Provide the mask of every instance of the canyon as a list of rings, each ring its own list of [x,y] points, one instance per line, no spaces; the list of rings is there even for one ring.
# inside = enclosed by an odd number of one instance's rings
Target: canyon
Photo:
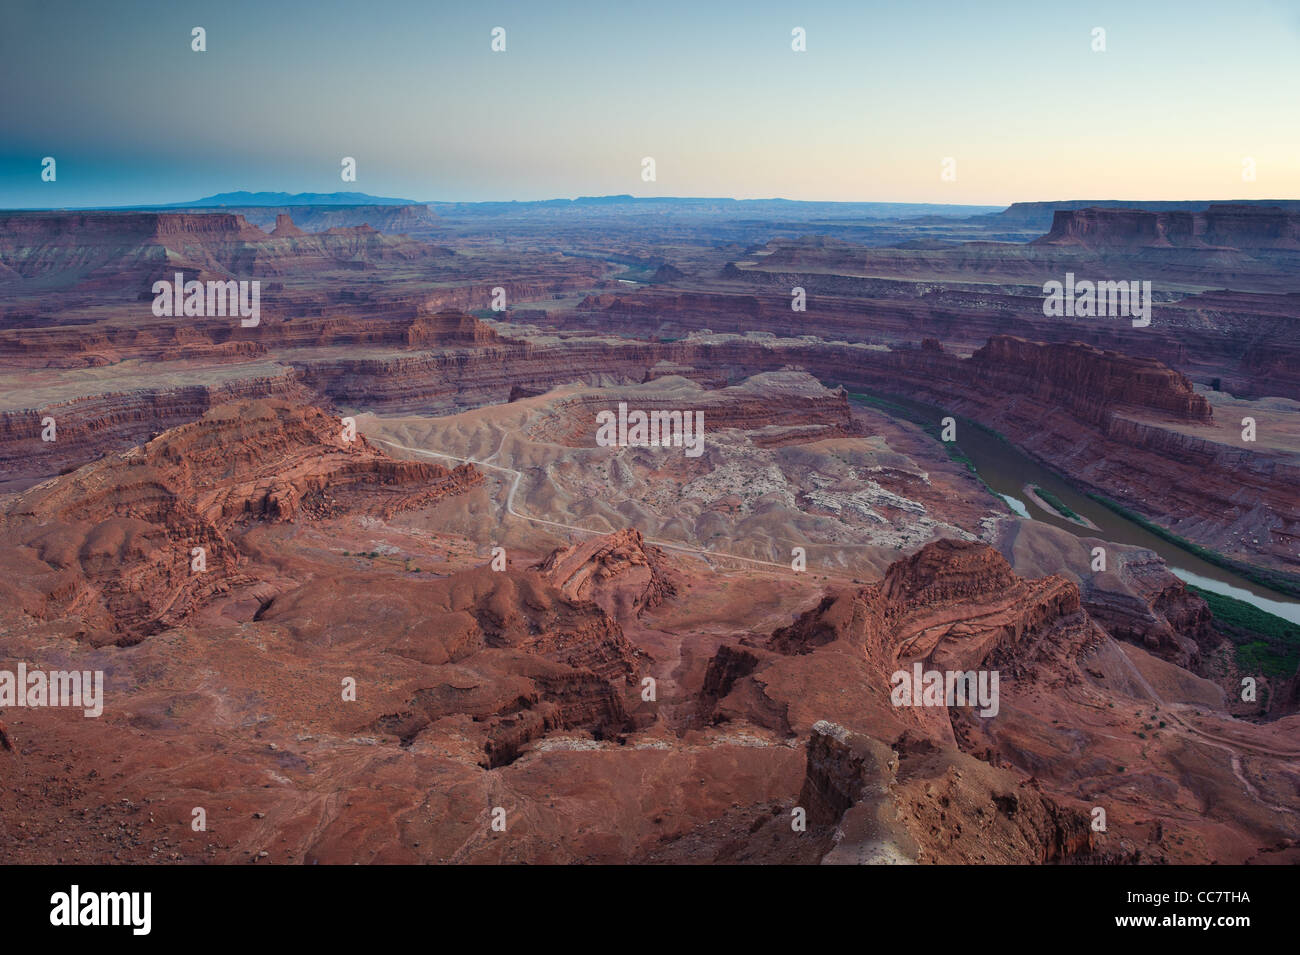
[[[816,230],[779,204],[614,198],[549,204],[314,205],[0,214],[0,651],[30,668],[103,670],[108,701],[99,720],[28,707],[0,713],[0,854],[17,862],[560,863],[1258,863],[1291,861],[1300,851],[1300,700],[1291,645],[1270,632],[1245,639],[1153,551],[1014,512],[962,453],[962,438],[979,428],[1090,494],[1269,584],[1300,586],[1300,214],[1294,203],[1018,204],[1000,214],[887,218],[890,210],[824,205]],[[1043,284],[1067,274],[1152,281],[1153,322],[1043,315]],[[262,321],[152,315],[150,284],[178,273],[198,281],[261,280]],[[597,415],[618,406],[703,413],[704,451],[601,445]],[[891,702],[891,675],[913,668],[1000,675],[996,715],[957,705],[901,707]],[[1240,700],[1242,677],[1258,680],[1264,698]],[[207,807],[210,831],[190,829],[192,807]]]

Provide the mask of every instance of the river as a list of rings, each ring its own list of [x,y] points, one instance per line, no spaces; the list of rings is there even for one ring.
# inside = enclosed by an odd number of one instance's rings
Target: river
[[[1094,538],[1141,547],[1157,552],[1177,577],[1205,590],[1234,597],[1291,622],[1300,623],[1300,601],[1275,592],[1198,557],[1156,535],[1079,492],[1054,473],[996,435],[956,415],[958,448],[972,461],[980,477],[1021,516],[1048,523],[1081,537]],[[1084,527],[1027,498],[1022,489],[1033,484],[1050,492],[1077,514],[1097,525],[1097,531]],[[930,421],[938,422],[947,412],[923,403],[899,397],[878,396]],[[873,409],[888,414],[888,410],[870,405]]]

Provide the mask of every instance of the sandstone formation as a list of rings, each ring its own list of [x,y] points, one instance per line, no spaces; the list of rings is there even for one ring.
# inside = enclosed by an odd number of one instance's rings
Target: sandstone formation
[[[1080,420],[1105,427],[1114,413],[1127,407],[1187,421],[1209,422],[1213,416],[1210,405],[1205,397],[1195,394],[1189,380],[1152,359],[1139,359],[1081,344],[1047,345],[1007,336],[996,336],[972,356],[982,381],[1005,391],[1060,406]]]
[[[834,829],[823,864],[892,864],[915,861],[940,861],[921,847],[934,844],[935,829],[955,831],[968,838],[973,833],[961,831],[963,825],[972,827],[982,843],[1005,862],[1057,863],[1089,858],[1097,843],[1087,815],[1077,807],[1060,805],[1028,780],[1011,785],[982,763],[937,749],[914,737],[904,737],[896,748],[822,720],[813,726],[808,744],[807,775],[798,801],[809,809],[809,820]],[[909,830],[901,805],[922,779],[926,795],[938,795],[937,825],[918,840]],[[989,802],[996,810],[970,814],[971,804]],[[936,763],[948,762],[942,774],[934,773]],[[942,848],[951,852],[960,837]]]
[[[639,615],[644,611],[656,607],[675,592],[669,561],[662,549],[645,543],[639,531],[631,528],[617,533],[595,537],[581,543],[553,550],[537,567],[538,571],[573,599],[594,601],[617,620]]]
[[[1135,861],[1159,859],[1165,850],[1145,840],[1116,840],[1090,826],[1087,775],[1124,774],[1124,745],[1108,743],[1117,715],[1097,722],[1082,715],[1100,706],[1105,712],[1151,701],[1149,686],[1128,676],[1133,665],[1082,608],[1077,587],[1055,576],[1028,582],[1017,577],[995,551],[978,544],[939,540],[891,567],[880,584],[832,594],[766,641],[722,647],[710,665],[701,700],[715,722],[749,721],[809,739],[807,773],[800,801],[821,830],[826,862],[973,861]],[[1001,674],[999,714],[985,719],[964,706],[891,706],[891,673],[908,672],[915,661],[928,670],[995,670]],[[1177,744],[1166,755],[1152,756],[1145,769],[1178,791],[1186,750]],[[1058,760],[1062,744],[1091,753],[1087,768],[1067,766]],[[1231,773],[1217,769],[1215,786],[1235,787]],[[847,679],[856,689],[849,702],[834,691]],[[834,724],[814,717],[819,710],[838,713]],[[1223,824],[1232,825],[1231,813],[1213,813]]]
[[[615,737],[631,728],[623,693],[643,655],[626,640],[617,622],[590,601],[572,598],[533,575],[482,569],[443,580],[411,583],[400,590],[389,585],[351,602],[335,602],[330,592],[334,585],[310,583],[270,602],[258,618],[272,626],[284,626],[300,640],[316,642],[323,636],[309,616],[309,607],[333,604],[330,643],[360,647],[374,646],[374,620],[385,619],[388,625],[383,641],[390,652],[428,665],[422,685],[397,707],[376,717],[368,730],[395,737],[406,747],[428,734],[436,737],[451,727],[474,738],[482,767],[492,769],[512,762],[529,743],[551,732],[586,729],[598,739]]]
[[[247,560],[236,540],[249,521],[296,521],[351,509],[384,517],[469,489],[482,478],[471,466],[446,469],[434,464],[395,461],[369,447],[363,438],[347,441],[337,420],[316,409],[282,401],[261,400],[229,403],[212,408],[197,421],[169,431],[140,446],[43,483],[14,498],[0,518],[6,538],[17,545],[6,561],[12,575],[4,586],[18,606],[41,620],[76,613],[93,641],[132,642],[184,619],[218,591],[241,581],[240,566]]]
[[[297,237],[305,234],[302,229],[295,225],[291,216],[286,213],[281,213],[276,216],[274,229],[271,234],[274,238]]]
[[[1132,556],[1121,556],[1112,575],[1119,578],[1118,586],[1110,586],[1109,574],[1089,575],[1081,585],[1083,603],[1090,616],[1114,638],[1136,643],[1156,655],[1192,672],[1200,672],[1203,657],[1216,649],[1222,641],[1204,601],[1187,590],[1186,585],[1169,571],[1163,560],[1150,551]]]
[[[738,385],[698,394],[686,409],[675,396],[647,391],[639,393],[634,390],[620,394],[618,403],[601,394],[582,394],[561,403],[557,411],[534,429],[537,435],[556,442],[581,446],[590,445],[594,441],[596,415],[606,411],[617,416],[620,401],[633,410],[701,414],[707,430],[736,429],[755,432],[758,446],[773,446],[855,434],[857,429],[851,417],[847,394],[842,390],[828,391],[801,371],[786,370],[755,375]],[[658,381],[685,367],[668,368],[657,364],[648,380]]]
[[[49,476],[73,470],[82,464],[147,441],[168,428],[194,421],[216,405],[235,400],[265,398],[307,403],[311,396],[294,381],[291,370],[272,366],[256,369],[249,377],[203,385],[153,388],[88,395],[51,403],[39,408],[0,411],[0,460],[7,482],[23,488]],[[43,421],[47,417],[55,421],[55,441],[42,441]]]

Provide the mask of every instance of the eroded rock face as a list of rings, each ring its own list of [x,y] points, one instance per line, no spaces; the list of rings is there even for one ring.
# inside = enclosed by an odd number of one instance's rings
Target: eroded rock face
[[[294,380],[291,369],[267,367],[265,373],[209,386],[143,388],[127,392],[113,392],[51,403],[38,410],[0,412],[0,468],[11,487],[24,488],[61,472],[67,472],[109,453],[120,452],[148,441],[166,429],[191,422],[215,406],[239,399],[273,398],[307,403],[310,395]],[[56,422],[57,441],[41,441],[42,422],[47,416]]]
[[[712,703],[711,718],[728,723],[744,719],[798,736],[808,733],[808,770],[800,800],[823,843],[824,862],[1048,862],[1138,851],[1133,845],[1098,844],[1086,810],[1072,794],[1051,795],[1032,777],[1038,761],[1027,758],[1021,735],[1033,739],[1038,694],[1090,694],[1081,662],[1110,638],[1082,610],[1077,586],[1061,577],[1021,580],[993,548],[977,543],[939,539],[891,566],[880,583],[830,594],[790,626],[776,631],[765,646],[723,646],[706,674],[704,699]],[[1000,677],[999,712],[984,716],[959,703],[919,706],[890,702],[898,671],[910,677],[914,663],[929,671],[996,671]],[[812,717],[817,711],[837,713],[834,723]]]
[[[881,594],[886,600],[899,606],[922,605],[957,599],[969,599],[996,592],[1012,590],[1019,582],[1009,564],[991,548],[976,546],[968,542],[940,539],[913,555],[892,565],[887,572]]]
[[[1016,576],[1004,558],[989,546],[974,542],[940,539],[890,567],[882,583],[829,596],[789,627],[774,632],[769,647],[783,653],[806,653],[815,647],[842,642],[863,650],[870,660],[889,672],[917,661],[939,669],[966,670],[976,668],[997,657],[1015,668],[1028,667],[1047,654],[1057,658],[1091,636],[1092,623],[1081,613],[1078,586],[1056,575],[1028,582]]]
[[[406,330],[406,343],[413,348],[422,348],[454,346],[480,346],[500,343],[501,338],[480,320],[464,313],[452,310],[426,311],[422,310]]]
[[[1203,654],[1211,652],[1221,641],[1205,601],[1188,591],[1183,581],[1170,572],[1165,562],[1151,551],[1121,557],[1111,574],[1094,574],[1083,583],[1083,601],[1089,615],[1113,637],[1141,645],[1154,654],[1193,672],[1199,672]]]
[[[590,446],[594,440],[596,415],[607,411],[617,416],[620,401],[639,411],[700,414],[706,431],[733,429],[754,432],[755,443],[766,448],[855,434],[858,430],[852,419],[847,394],[842,389],[830,390],[802,371],[783,370],[756,374],[738,385],[706,391],[695,391],[688,399],[649,390],[640,394],[630,389],[616,401],[603,394],[582,394],[565,400],[533,430],[537,436],[574,446]],[[647,379],[657,381],[691,369],[666,367],[658,363]]]
[[[147,444],[46,483],[16,497],[0,524],[17,546],[5,556],[14,603],[34,619],[54,621],[73,614],[90,643],[128,646],[192,621],[212,603],[228,604],[241,589],[256,608],[250,621],[285,635],[306,654],[327,656],[334,647],[362,655],[382,652],[400,658],[407,688],[394,708],[374,713],[354,731],[390,736],[411,747],[436,724],[439,739],[449,730],[485,770],[510,764],[530,742],[560,730],[612,739],[632,727],[623,694],[646,655],[628,642],[617,622],[570,579],[571,596],[536,573],[479,569],[440,579],[397,580],[334,572],[327,577],[285,578],[257,538],[261,530],[314,522],[358,521],[378,526],[405,511],[423,509],[481,485],[483,476],[473,467],[393,460],[359,436],[348,441],[336,416],[276,400],[219,405],[193,423],[166,432]],[[604,550],[596,561],[608,568],[636,552],[655,564],[651,592],[667,593],[657,550],[648,556],[634,530]],[[202,549],[204,570],[194,571],[191,550]]]
[[[83,286],[108,290],[137,286],[142,297],[156,278],[172,279],[171,272],[212,273],[204,278],[279,276],[291,270],[326,270],[344,262],[425,260],[435,253],[431,247],[413,240],[383,234],[366,225],[308,233],[277,221],[277,232],[270,236],[238,214],[182,212],[132,213],[87,212],[83,213],[15,213],[0,217],[0,261],[6,278],[15,283],[54,274],[66,282],[70,275],[78,275]]]
[[[258,615],[261,622],[286,629],[305,645],[353,646],[359,650],[383,646],[388,653],[425,665],[418,685],[406,695],[400,707],[377,716],[367,728],[370,732],[398,736],[404,745],[440,740],[449,729],[473,740],[485,769],[508,764],[531,742],[559,730],[582,731],[610,740],[631,728],[623,694],[646,657],[626,639],[618,623],[591,601],[572,597],[533,572],[482,568],[438,580],[415,580],[402,583],[345,582],[309,582],[274,600]],[[330,607],[327,633],[313,609]]]
[[[823,381],[913,397],[986,423],[1042,461],[1199,543],[1251,562],[1298,566],[1291,539],[1300,532],[1300,469],[1286,450],[1243,447],[1234,421],[1217,422],[1206,396],[1196,393],[1188,379],[1161,363],[1079,343],[1041,343],[1000,334],[968,358],[932,349],[875,350],[842,344],[786,342],[779,349],[758,340],[614,343],[596,340],[540,347],[513,345],[488,349],[475,360],[463,355],[397,358],[381,361],[330,360],[301,368],[302,380],[332,396],[355,394],[395,410],[444,409],[542,391],[563,379],[643,376],[645,367],[668,361],[676,374],[712,382],[724,368],[730,375],[801,364]],[[552,439],[575,446],[591,443],[593,415],[607,405],[581,401],[549,426]],[[826,422],[826,433],[833,433],[839,411],[824,401],[800,413]],[[745,426],[742,402],[715,409],[721,425]],[[785,433],[796,441],[816,437],[816,431],[792,425]],[[782,412],[772,413],[774,443],[782,440]],[[795,410],[804,399],[793,397],[781,407]],[[482,372],[466,379],[466,365],[472,364]],[[754,403],[754,420],[762,420],[763,405]]]
[[[76,612],[98,641],[132,642],[184,619],[220,588],[228,588],[246,560],[238,540],[248,522],[293,522],[348,511],[384,517],[468,490],[483,479],[470,465],[449,470],[433,463],[397,461],[370,447],[362,437],[346,441],[339,419],[316,409],[277,400],[253,400],[218,405],[193,422],[168,431],[144,445],[101,460],[37,486],[14,498],[0,518],[0,529],[17,546],[6,554],[17,601],[39,619]]]
[[[537,566],[538,571],[573,599],[594,601],[614,617],[638,616],[644,611],[656,607],[675,593],[669,561],[661,548],[646,544],[639,530],[630,528],[613,534],[598,536],[578,544],[556,549]]]
[[[1022,680],[1047,688],[1079,684],[1078,654],[1106,636],[1081,610],[1078,586],[1058,576],[1022,581],[992,547],[974,542],[939,540],[891,566],[881,582],[853,590],[832,591],[790,626],[776,630],[765,644],[719,650],[705,679],[712,720],[746,719],[779,732],[800,736],[818,719],[818,706],[833,707],[845,723],[845,701],[830,689],[847,681],[855,687],[846,726],[892,740],[907,730],[919,731],[950,746],[989,755],[980,722],[962,709],[898,706],[890,702],[897,672],[910,676],[915,665],[927,671],[997,671],[1001,681]],[[820,688],[793,692],[793,686]]]
[[[737,394],[703,408],[710,427],[768,428],[754,440],[773,446],[853,432],[846,398],[781,389],[786,367],[805,367],[823,381],[908,395],[986,422],[1036,457],[1197,542],[1241,559],[1279,566],[1297,563],[1291,540],[1300,530],[1297,466],[1286,450],[1243,447],[1231,420],[1219,421],[1185,376],[1156,361],[1080,343],[1046,343],[995,335],[969,358],[935,347],[890,350],[838,342],[755,339],[663,341],[564,340],[539,343],[509,339],[474,317],[407,303],[384,310],[382,323],[340,314],[280,321],[267,317],[255,343],[239,336],[251,330],[214,329],[206,320],[179,338],[111,327],[69,337],[55,330],[0,336],[0,355],[9,347],[22,352],[14,360],[47,362],[64,347],[82,359],[110,361],[135,348],[162,354],[176,348],[233,349],[222,360],[239,360],[243,349],[345,345],[394,346],[389,352],[369,357],[296,356],[290,386],[389,412],[439,414],[537,393],[571,380],[653,381],[672,374],[719,386],[744,375],[761,379],[751,400]],[[71,444],[47,446],[38,441],[43,413],[70,410],[69,441],[105,427],[113,405],[130,404],[130,395],[72,406],[8,412],[0,423],[0,460],[46,462],[45,475],[78,460]],[[550,438],[577,448],[592,440],[594,413],[605,408],[600,399],[581,398],[545,426]],[[715,311],[735,305],[724,296],[706,296]]]
[[[916,862],[919,849],[899,819],[891,798],[898,766],[898,755],[889,745],[851,732],[834,723],[820,721],[813,726],[807,745],[807,770],[799,801],[813,826],[834,827],[829,849],[821,861],[828,864],[891,864]]]
[[[1160,413],[1184,421],[1208,422],[1213,418],[1209,400],[1195,393],[1190,380],[1156,361],[1136,358],[1082,344],[1045,344],[1007,336],[996,336],[972,356],[972,362],[979,366],[977,373],[992,386],[1006,389],[1004,393],[1025,394],[1067,409],[1081,420],[1104,427],[1112,413],[1127,406]]]
[[[1042,793],[1036,784],[958,753],[940,750],[906,734],[892,745],[821,720],[812,729],[807,746],[807,772],[799,800],[814,825],[833,827],[823,864],[880,864],[993,862],[1027,865],[1087,859],[1096,845],[1088,815],[1081,808],[1063,805]]]

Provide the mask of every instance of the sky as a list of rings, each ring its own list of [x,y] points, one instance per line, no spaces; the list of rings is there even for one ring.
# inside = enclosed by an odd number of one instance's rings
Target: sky
[[[103,206],[176,202],[233,190],[304,192],[355,191],[427,201],[521,200],[610,194],[985,204],[1068,199],[1300,199],[1300,0],[939,2],[906,0],[801,3],[601,0],[593,3],[342,0],[84,0],[2,0],[0,9],[0,208]],[[341,180],[342,157],[356,159],[356,182]],[[42,182],[42,159],[55,157],[56,181]],[[193,27],[206,30],[206,52],[191,50]],[[493,27],[505,28],[505,52],[491,50]],[[806,52],[791,49],[796,26],[806,32]],[[643,158],[655,160],[655,181],[643,180]],[[1093,50],[1097,27],[1105,30],[1105,51]]]

